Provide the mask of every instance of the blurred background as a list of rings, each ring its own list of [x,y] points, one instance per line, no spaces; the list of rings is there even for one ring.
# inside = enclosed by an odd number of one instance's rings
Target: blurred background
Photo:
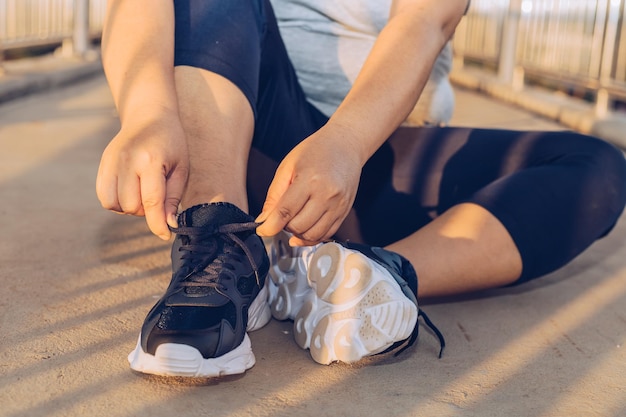
[[[470,10],[458,28],[454,38],[455,68],[477,68],[497,75],[498,79],[519,91],[530,85],[537,85],[594,103],[597,115],[602,116],[612,111],[626,111],[626,29],[624,25],[626,13],[625,0],[472,0]],[[0,62],[55,50],[67,56],[84,56],[97,47],[102,29],[106,0],[0,0]]]
[[[65,54],[83,55],[99,41],[102,28],[107,0],[0,0],[0,54],[5,60],[45,53],[62,47]]]
[[[511,83],[515,89],[520,90],[527,84],[537,84],[564,92],[594,102],[599,116],[612,109],[623,109],[626,96],[626,53],[625,0],[472,0],[471,9],[457,31],[454,41],[454,47],[458,66],[475,65],[495,71],[502,82]]]

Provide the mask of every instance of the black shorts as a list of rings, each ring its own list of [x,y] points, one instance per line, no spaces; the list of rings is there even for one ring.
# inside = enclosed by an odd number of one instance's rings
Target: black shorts
[[[337,237],[383,246],[413,233],[454,205],[466,202],[478,204],[493,214],[508,230],[519,250],[523,261],[523,272],[518,283],[546,274],[564,265],[613,228],[626,203],[626,163],[622,152],[604,141],[571,132],[524,132],[500,130],[426,127],[422,128],[400,128],[366,164],[350,221],[343,225]],[[261,209],[267,189],[279,162],[295,145],[321,127],[328,119],[306,100],[284,46],[269,0],[175,0],[176,25],[175,64],[197,67],[222,75],[234,83],[247,97],[255,117],[255,129],[249,167],[249,197],[251,213],[257,213]]]

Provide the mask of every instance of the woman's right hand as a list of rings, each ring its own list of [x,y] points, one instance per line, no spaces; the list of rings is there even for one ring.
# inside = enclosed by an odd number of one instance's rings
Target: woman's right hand
[[[184,132],[178,115],[169,113],[134,120],[123,123],[120,131],[109,144],[103,153],[98,172],[96,184],[97,195],[103,207],[119,213],[145,216],[149,228],[156,235],[165,240],[171,238],[168,224],[173,227],[177,226],[176,216],[178,208],[186,183],[189,169],[188,152]]]

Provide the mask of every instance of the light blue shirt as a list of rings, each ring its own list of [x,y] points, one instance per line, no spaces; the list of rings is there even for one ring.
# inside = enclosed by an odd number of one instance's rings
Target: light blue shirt
[[[288,53],[294,65],[299,80],[309,101],[329,117],[334,112],[347,94],[357,76],[377,37],[389,19],[391,4],[391,0],[271,0]],[[428,124],[439,124],[447,122],[451,115],[453,104],[453,97],[447,76],[450,69],[452,55],[447,47],[437,61],[430,80],[416,108],[420,109],[417,118]]]

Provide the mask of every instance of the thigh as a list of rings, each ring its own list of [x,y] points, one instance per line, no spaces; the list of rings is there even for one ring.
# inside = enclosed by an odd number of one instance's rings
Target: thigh
[[[257,117],[253,141],[253,147],[275,161],[279,161],[302,140],[312,134],[324,124],[328,118],[318,110],[308,101],[300,84],[295,70],[286,50],[270,2],[266,1],[265,13],[266,17],[265,27],[262,45],[259,75],[259,90],[257,104]]]
[[[544,274],[563,265],[612,228],[623,209],[626,198],[626,165],[622,152],[600,140],[571,132],[524,132],[500,130],[449,128],[406,128],[398,131],[366,165],[355,205],[354,218],[341,237],[362,240],[370,244],[385,245],[411,234],[454,205],[470,202],[483,206],[502,222],[516,242],[524,261],[524,280]]]
[[[175,65],[185,65],[200,68],[219,74],[234,83],[246,95],[255,116],[255,127],[253,146],[274,159],[279,160],[300,141],[324,124],[328,119],[308,102],[297,79],[296,73],[288,56],[269,0],[175,0]]]
[[[174,0],[175,22],[175,47],[174,66],[184,65],[203,69],[216,73],[230,80],[244,93],[255,113],[258,94],[259,72],[261,57],[261,41],[264,33],[265,21],[261,0]]]

